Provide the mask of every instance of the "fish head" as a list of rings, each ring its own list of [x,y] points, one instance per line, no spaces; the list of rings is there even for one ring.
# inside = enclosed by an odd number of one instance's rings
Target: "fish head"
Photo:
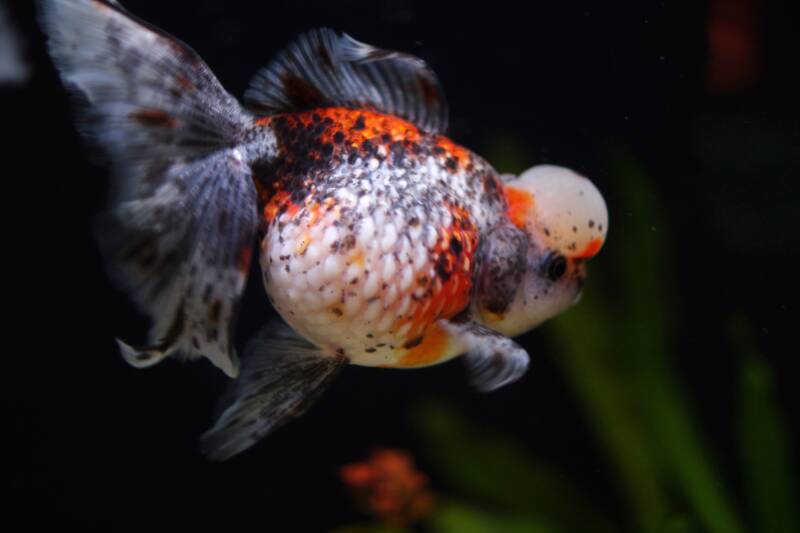
[[[578,301],[586,278],[586,262],[597,254],[605,241],[608,225],[608,212],[602,195],[591,181],[567,168],[550,165],[538,165],[504,182],[510,224],[503,231],[508,235],[489,235],[484,250],[484,262],[479,268],[473,311],[486,325],[498,332],[512,336],[531,329],[560,313]]]

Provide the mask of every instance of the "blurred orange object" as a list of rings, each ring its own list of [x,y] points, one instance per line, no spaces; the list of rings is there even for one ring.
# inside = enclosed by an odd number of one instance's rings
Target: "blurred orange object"
[[[753,86],[758,76],[760,68],[760,56],[759,37],[761,9],[758,0],[712,0],[708,30],[709,59],[707,69],[707,86],[711,92],[733,92],[747,89]]]
[[[428,514],[433,509],[434,495],[427,487],[428,477],[416,469],[409,453],[401,450],[379,449],[373,451],[368,461],[346,465],[341,468],[340,474],[344,483],[350,487],[356,500],[363,509],[387,525],[401,527],[413,524]]]

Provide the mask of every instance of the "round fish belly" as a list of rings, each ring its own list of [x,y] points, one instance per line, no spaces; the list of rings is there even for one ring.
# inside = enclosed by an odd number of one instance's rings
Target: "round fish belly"
[[[469,304],[474,253],[477,243],[475,228],[464,214],[443,209],[435,213],[426,212],[421,206],[407,213],[369,200],[361,202],[349,191],[343,190],[336,200],[323,205],[313,203],[281,216],[281,222],[268,232],[263,242],[262,264],[267,292],[274,306],[286,321],[303,336],[333,353],[343,353],[355,364],[370,366],[413,367],[437,363],[457,355],[447,336],[436,323],[437,318],[451,318]],[[346,206],[355,211],[352,223],[344,224],[341,210]]]

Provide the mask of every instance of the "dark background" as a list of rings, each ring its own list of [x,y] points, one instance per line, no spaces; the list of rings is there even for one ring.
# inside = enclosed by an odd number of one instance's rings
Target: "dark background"
[[[566,165],[592,178],[602,191],[613,189],[608,151],[622,148],[645,168],[668,226],[653,228],[655,234],[669,233],[677,323],[671,340],[676,354],[670,362],[736,505],[743,502],[744,484],[730,443],[735,424],[731,406],[736,387],[736,342],[728,333],[731,316],[741,316],[750,324],[753,346],[773,368],[777,398],[796,442],[798,425],[796,357],[798,248],[800,240],[797,61],[796,14],[779,2],[738,2],[750,6],[742,38],[755,59],[750,67],[730,58],[725,39],[714,41],[715,6],[691,2],[485,2],[478,4],[404,1],[330,2],[161,1],[127,0],[126,8],[193,46],[232,94],[241,97],[252,74],[300,31],[326,25],[385,48],[409,51],[427,60],[442,80],[451,106],[451,137],[514,172],[544,161]],[[113,337],[142,340],[146,325],[106,277],[94,239],[94,218],[104,204],[106,169],[93,163],[74,128],[68,100],[49,61],[29,2],[18,2],[9,9],[24,39],[34,75],[25,86],[0,88],[3,113],[3,180],[6,185],[5,279],[11,293],[2,387],[6,417],[4,465],[12,491],[11,510],[31,524],[99,530],[323,531],[361,518],[336,474],[342,464],[364,458],[375,445],[411,450],[422,470],[433,470],[409,415],[432,397],[443,397],[473,421],[514,438],[565,473],[607,515],[624,524],[628,512],[582,413],[538,331],[522,337],[533,358],[531,371],[517,385],[484,397],[468,388],[459,362],[412,372],[349,368],[310,413],[235,460],[221,464],[209,462],[199,454],[198,437],[210,424],[214,402],[227,380],[205,361],[187,365],[169,361],[143,372],[128,367],[118,355]],[[238,330],[238,345],[273,314],[257,280],[248,286]],[[630,213],[620,212],[611,193],[609,247]],[[432,486],[445,494],[448,487],[433,475]],[[605,269],[603,252],[593,262]]]

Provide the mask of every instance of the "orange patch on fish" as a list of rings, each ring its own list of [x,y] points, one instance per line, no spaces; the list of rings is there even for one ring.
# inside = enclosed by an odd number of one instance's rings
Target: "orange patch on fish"
[[[449,319],[461,312],[469,305],[472,288],[472,257],[477,247],[478,238],[477,231],[464,210],[453,206],[449,207],[454,222],[447,228],[442,228],[439,232],[439,240],[433,252],[435,258],[434,275],[433,279],[422,278],[427,291],[421,298],[415,298],[416,306],[411,316],[398,317],[392,328],[398,330],[411,324],[405,336],[407,349],[411,343],[411,353],[420,354],[415,344],[421,338],[427,347],[431,341],[423,340],[438,328],[436,321],[440,319]],[[422,356],[412,355],[410,359],[414,360]]]
[[[505,315],[502,313],[496,313],[487,309],[481,309],[481,317],[484,321],[484,322],[489,324],[499,322],[505,319]]]
[[[285,191],[281,191],[273,196],[270,200],[265,206],[263,210],[264,217],[268,222],[272,222],[278,214],[280,208],[289,195]]]
[[[305,232],[301,238],[297,242],[295,249],[295,253],[302,255],[304,254],[311,242],[311,237],[308,232]]]
[[[589,259],[598,253],[601,248],[603,243],[603,239],[598,237],[590,241],[582,251],[573,258],[578,259]]]
[[[438,136],[436,140],[436,147],[441,151],[441,155],[448,158],[452,158],[456,165],[466,164],[470,158],[470,152],[462,146],[458,145],[448,138],[443,136]],[[451,168],[451,170],[455,170],[455,168]]]
[[[281,214],[287,214],[291,219],[299,212],[302,206],[292,202],[290,193],[284,190],[279,190],[272,195],[264,206],[263,213],[266,220],[271,223]]]
[[[309,228],[315,225],[321,219],[324,212],[331,210],[331,201],[324,207],[317,203],[310,201],[310,197],[306,199],[304,205],[298,204],[292,201],[291,196],[286,190],[278,190],[268,200],[263,210],[264,214],[266,220],[271,223],[278,217],[285,214],[289,219],[293,219],[299,215],[306,217],[305,226]],[[338,210],[338,207],[334,207],[333,210]]]
[[[449,334],[442,329],[438,324],[433,324],[427,330],[419,343],[406,352],[406,353],[394,366],[406,368],[430,365],[435,363],[447,355],[447,351],[450,340]]]
[[[534,205],[534,198],[532,194],[526,191],[507,186],[503,190],[508,205],[507,210],[507,215],[512,223],[520,229],[524,229]]]
[[[422,136],[418,128],[411,123],[398,117],[366,110],[358,110],[336,107],[311,110],[286,116],[285,119],[307,126],[316,122],[324,122],[329,118],[327,126],[323,128],[320,134],[320,141],[324,143],[333,143],[342,142],[356,147],[369,140],[379,140],[384,141],[383,136],[388,135],[388,141],[418,141]],[[258,126],[267,126],[282,115],[261,117],[254,122]]]
[[[354,250],[348,260],[353,264],[359,267],[363,267],[365,264],[365,253],[363,249],[359,247]]]

